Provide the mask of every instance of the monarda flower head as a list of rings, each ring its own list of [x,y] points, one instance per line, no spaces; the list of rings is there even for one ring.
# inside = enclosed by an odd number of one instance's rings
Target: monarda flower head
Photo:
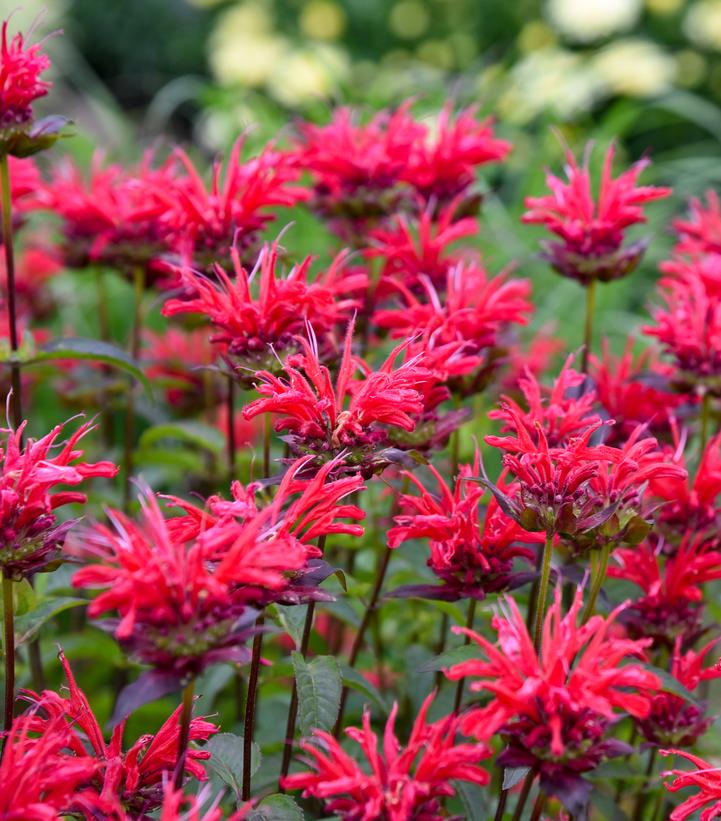
[[[597,400],[610,419],[615,419],[615,424],[607,430],[606,444],[620,445],[639,424],[645,423],[654,435],[668,434],[671,428],[670,419],[680,406],[690,402],[690,397],[673,390],[670,383],[674,370],[672,366],[660,362],[656,351],[652,348],[647,348],[636,358],[633,353],[633,341],[630,337],[620,358],[611,354],[606,339],[603,343],[601,358],[589,354],[590,371]]]
[[[579,167],[570,149],[566,151],[566,182],[548,172],[546,180],[551,193],[541,197],[528,197],[525,202],[528,211],[523,216],[523,222],[543,225],[561,240],[545,241],[543,256],[557,272],[586,285],[595,280],[608,281],[627,276],[638,266],[648,242],[643,239],[624,246],[626,228],[646,221],[642,206],[647,202],[669,196],[671,188],[636,185],[639,176],[649,162],[646,158],[639,161],[615,179],[610,174],[616,148],[612,145],[606,153],[597,199],[593,196],[589,167],[590,145],[587,149],[583,166]]]
[[[689,752],[676,749],[660,750],[663,756],[680,756],[694,765],[695,769],[689,770],[672,770],[662,773],[664,777],[675,776],[675,781],[663,783],[667,790],[674,792],[687,788],[698,788],[698,792],[689,797],[673,810],[669,816],[669,821],[685,821],[700,812],[699,821],[712,821],[721,815],[721,768]]]
[[[449,386],[452,391],[465,395],[473,394],[490,379],[503,355],[503,340],[512,324],[525,325],[532,310],[530,301],[530,283],[526,280],[510,278],[508,272],[503,272],[496,277],[490,277],[481,265],[459,265],[448,271],[445,288],[440,294],[428,278],[421,274],[422,292],[414,291],[406,286],[401,278],[389,280],[388,287],[394,284],[402,301],[399,307],[380,309],[373,315],[373,323],[379,327],[390,329],[393,338],[405,338],[418,335],[427,342],[426,349],[431,357],[432,350],[453,343],[459,344],[459,353],[464,365],[453,370],[456,377],[473,374],[473,378],[453,381]]]
[[[85,694],[78,686],[65,656],[61,651],[60,658],[68,683],[69,693],[66,697],[48,689],[39,694],[25,691],[24,698],[32,704],[31,709],[16,720],[19,726],[42,737],[53,727],[63,723],[68,730],[64,745],[65,763],[93,761],[94,767],[85,779],[83,786],[97,793],[96,808],[111,818],[144,818],[163,804],[164,782],[172,777],[177,761],[181,729],[180,724],[181,705],[177,708],[154,735],[144,734],[127,750],[123,750],[124,721],[114,728],[110,742],[106,743],[100,726]],[[190,745],[185,757],[185,774],[201,782],[208,778],[202,762],[210,758],[210,753]],[[192,718],[189,727],[189,741],[205,741],[219,729],[203,718]],[[69,804],[66,809],[78,809]]]
[[[262,396],[246,406],[242,413],[247,420],[261,413],[275,413],[281,418],[275,423],[275,431],[289,431],[287,441],[294,456],[313,454],[321,464],[343,453],[343,468],[360,470],[366,477],[386,466],[391,459],[386,446],[389,441],[387,429],[395,427],[412,432],[416,425],[413,417],[425,409],[420,387],[432,379],[432,374],[413,359],[407,359],[395,368],[394,363],[407,346],[405,342],[394,349],[376,372],[354,358],[351,349],[354,322],[348,326],[342,358],[334,385],[327,367],[321,364],[315,335],[309,328],[310,341],[298,337],[304,353],[289,358],[284,367],[286,377],[280,377],[268,372],[258,372],[257,390]],[[361,379],[354,376],[360,367],[363,373]]]
[[[512,148],[511,144],[494,136],[492,119],[478,121],[474,107],[460,111],[454,116],[452,104],[448,103],[442,109],[433,128],[433,133],[416,140],[406,168],[402,178],[413,187],[423,205],[433,202],[442,206],[454,200],[464,199],[464,211],[477,206],[479,196],[474,196],[471,189],[476,181],[476,170],[479,166],[504,160]]]
[[[345,274],[344,267],[347,255],[341,252],[324,272],[309,282],[312,258],[308,257],[284,276],[279,273],[278,247],[277,243],[262,249],[254,269],[250,272],[241,265],[238,249],[233,247],[230,252],[235,272],[232,278],[219,266],[214,266],[215,278],[211,279],[186,268],[180,269],[179,280],[186,293],[182,297],[169,299],[162,308],[165,317],[188,313],[202,314],[210,321],[216,330],[210,340],[223,352],[236,377],[249,387],[253,384],[256,371],[276,371],[280,365],[278,357],[298,351],[297,335],[305,331],[306,323],[311,324],[322,345],[339,324],[347,324],[353,310],[361,305],[361,300],[352,298],[350,293],[363,291],[367,284],[366,274]]]
[[[480,229],[477,221],[471,217],[459,217],[457,213],[457,203],[452,203],[435,214],[428,208],[414,218],[404,214],[398,214],[387,224],[372,232],[370,245],[363,253],[369,260],[380,259],[381,273],[376,296],[379,300],[385,297],[398,295],[398,283],[405,289],[423,296],[429,284],[441,293],[445,289],[450,272],[462,262],[474,266],[478,263],[473,254],[452,247],[460,240],[477,234]]]
[[[185,263],[208,272],[215,261],[227,266],[231,262],[230,253],[232,248],[236,248],[246,265],[255,258],[261,231],[275,218],[272,209],[279,206],[290,207],[307,197],[306,189],[292,185],[301,174],[292,155],[268,145],[258,156],[242,161],[243,138],[239,138],[231,149],[224,174],[220,160],[214,164],[208,186],[186,153],[179,148],[174,152],[186,176],[179,174],[172,189],[153,184],[152,193],[165,204],[162,218],[169,249]]]
[[[596,614],[579,627],[578,618],[583,602],[580,588],[568,613],[562,614],[560,589],[556,589],[554,602],[545,615],[541,647],[537,652],[519,609],[513,599],[506,599],[507,615],[493,617],[493,625],[499,637],[496,644],[466,628],[454,628],[455,632],[464,633],[480,647],[481,657],[456,664],[445,673],[452,680],[468,678],[470,692],[490,694],[490,701],[461,715],[460,730],[485,742],[499,732],[507,745],[496,762],[503,767],[532,767],[539,773],[541,787],[547,794],[557,796],[572,815],[583,813],[593,786],[581,776],[594,770],[603,760],[629,752],[631,747],[608,736],[609,729],[624,712],[641,719],[649,714],[652,696],[662,686],[658,677],[629,659],[643,659],[650,640],[632,640],[614,637],[613,626],[622,606],[605,618]]]
[[[705,631],[702,625],[703,603],[702,585],[721,577],[721,551],[704,550],[704,538],[689,532],[672,556],[664,557],[663,544],[654,545],[648,542],[632,549],[621,549],[614,551],[613,558],[617,564],[608,568],[608,576],[631,581],[643,591],[643,595],[633,600],[621,617],[631,636],[651,638],[656,646],[662,646],[672,651],[679,639],[681,650],[688,648]]]
[[[157,190],[174,189],[177,176],[176,163],[171,159],[155,168],[150,152],[136,169],[128,170],[116,164],[105,164],[101,155],[95,155],[88,175],[67,159],[57,166],[49,183],[42,187],[37,197],[37,205],[60,217],[63,238],[61,248],[65,264],[74,268],[84,268],[91,265],[105,265],[116,269],[129,276],[139,268],[148,276],[157,277],[165,271],[158,261],[165,248],[166,231],[159,220],[166,207],[156,194]]]
[[[463,598],[483,599],[488,594],[514,588],[531,578],[528,573],[513,567],[517,557],[530,563],[535,553],[527,546],[529,542],[543,542],[542,534],[529,534],[503,512],[494,497],[484,510],[480,503],[485,490],[472,480],[480,470],[480,457],[477,452],[474,465],[461,465],[453,491],[433,465],[428,466],[438,485],[439,495],[432,494],[411,472],[404,473],[420,495],[402,494],[399,499],[400,515],[394,517],[395,526],[388,531],[388,547],[394,548],[411,539],[428,539],[431,552],[426,564],[441,581],[441,585],[411,585],[397,589],[391,596],[413,596],[454,601]],[[514,488],[506,488],[506,493],[512,496]]]
[[[673,221],[673,226],[678,235],[678,241],[674,249],[677,253],[695,256],[701,254],[721,254],[721,206],[717,193],[709,189],[706,193],[706,205],[698,198],[691,199],[689,206],[689,216],[685,219],[677,219]]]
[[[490,757],[491,752],[485,743],[455,743],[459,722],[454,714],[433,723],[427,723],[426,716],[435,695],[431,694],[424,702],[417,716],[407,745],[402,747],[395,734],[396,703],[392,709],[384,731],[382,752],[378,752],[378,738],[371,728],[371,718],[368,710],[364,711],[362,728],[346,728],[345,733],[360,747],[368,765],[362,768],[329,733],[315,729],[312,739],[303,740],[300,745],[305,755],[303,760],[310,771],[285,776],[282,783],[285,790],[302,789],[304,797],[313,797],[323,802],[325,812],[339,817],[345,821],[407,820],[439,821],[446,816],[441,806],[443,800],[456,794],[452,781],[462,781],[484,786],[489,782],[489,775],[479,764],[480,760]]]
[[[73,520],[58,521],[56,514],[58,508],[71,503],[84,504],[87,500],[85,493],[71,490],[53,491],[56,485],[76,486],[93,477],[115,477],[118,467],[107,461],[93,463],[79,462],[84,452],[77,447],[78,443],[93,427],[92,422],[84,423],[65,441],[59,439],[65,428],[64,424],[58,425],[43,437],[37,440],[30,438],[23,444],[23,435],[28,422],[23,422],[17,430],[4,429],[4,440],[0,444],[0,566],[4,575],[14,579],[26,577],[51,565],[59,558],[68,530],[75,524]]]
[[[330,124],[322,126],[306,123],[299,124],[299,138],[296,148],[299,165],[311,173],[314,183],[310,206],[325,219],[333,230],[346,241],[358,245],[365,244],[363,237],[374,225],[409,205],[413,199],[413,190],[403,179],[414,144],[425,136],[425,129],[416,122],[409,113],[409,104],[405,104],[394,112],[380,111],[366,124],[358,124],[355,113],[346,107],[335,110]]]
[[[650,713],[644,718],[636,720],[636,725],[645,740],[654,745],[664,747],[691,747],[707,731],[713,722],[713,717],[706,714],[707,706],[704,702],[688,700],[681,696],[670,692],[662,692],[652,697]],[[711,641],[698,651],[689,650],[683,654],[680,649],[681,641],[677,638],[671,661],[670,674],[686,692],[693,692],[702,681],[708,681],[721,677],[721,671],[717,666],[704,668],[703,664],[706,657],[718,642],[718,639]]]
[[[695,262],[681,274],[664,277],[660,282],[659,293],[665,304],[652,309],[653,324],[644,326],[643,332],[657,339],[666,353],[672,358],[675,370],[672,379],[673,387],[682,392],[707,392],[715,396],[721,396],[721,291],[716,292],[716,285],[703,276],[699,262]]]

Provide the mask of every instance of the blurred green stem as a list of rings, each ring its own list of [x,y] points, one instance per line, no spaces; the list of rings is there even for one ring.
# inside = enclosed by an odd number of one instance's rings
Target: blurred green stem
[[[552,553],[553,551],[553,533],[548,533],[544,544],[542,560],[541,575],[539,584],[537,600],[535,604],[534,622],[534,646],[537,652],[540,650],[542,635],[544,618],[550,575]]]
[[[252,747],[256,715],[257,697],[257,692],[263,637],[263,633],[259,630],[255,635],[253,640],[251,664],[249,673],[245,709],[243,745],[243,758],[242,789],[241,796],[243,801],[250,800],[251,785]],[[262,613],[256,621],[256,627],[262,628],[264,621],[264,617]]]
[[[19,348],[19,340],[17,320],[14,248],[12,220],[12,211],[11,188],[8,155],[4,153],[0,156],[0,179],[2,210],[2,238],[4,250],[6,273],[6,289],[8,329],[12,354],[16,354]],[[13,426],[16,431],[23,421],[20,366],[14,355],[10,364],[12,393],[11,408]]]
[[[532,768],[526,776],[523,785],[512,819],[512,821],[520,821],[522,814],[536,776],[536,771]]]
[[[596,282],[593,278],[585,288],[586,292],[586,310],[584,330],[583,348],[581,366],[582,373],[586,374],[588,371],[588,363],[592,345],[593,327],[593,323],[595,307],[596,286]]]
[[[133,455],[135,443],[136,414],[135,401],[135,384],[131,379],[128,386],[125,427],[123,462],[124,485],[123,496],[123,508],[125,512],[129,511],[131,496],[131,483],[134,461]],[[134,268],[133,276],[134,290],[133,323],[131,331],[129,353],[135,361],[139,360],[143,319],[142,312],[142,301],[145,289],[145,269],[139,265]]]
[[[2,583],[3,596],[4,636],[5,686],[4,711],[4,729],[6,733],[10,730],[13,718],[13,712],[15,688],[15,652],[13,583],[12,579],[3,574]]]
[[[708,440],[708,436],[710,417],[710,396],[709,391],[705,390],[702,397],[700,419],[700,445],[701,455],[703,455]]]
[[[183,784],[185,771],[185,765],[190,734],[190,727],[192,719],[195,682],[193,677],[183,690],[182,705],[182,709],[180,717],[180,731],[176,764],[174,774],[174,786],[176,790],[181,789]]]
[[[227,457],[229,480],[231,483],[235,480],[236,443],[234,417],[235,419],[235,385],[232,376],[228,376],[227,383],[227,392],[226,403],[228,420],[227,423]]]
[[[606,576],[611,549],[610,542],[602,547],[599,561],[594,573],[590,594],[585,607],[582,619],[582,623],[586,622],[594,615],[596,603],[601,589]]]
[[[457,714],[460,709],[463,697],[465,678],[460,678],[457,683],[454,704],[453,712]],[[471,598],[469,602],[466,622],[465,626],[469,630],[473,628],[477,603],[476,598]],[[464,646],[468,645],[471,640],[467,634],[464,639]]]

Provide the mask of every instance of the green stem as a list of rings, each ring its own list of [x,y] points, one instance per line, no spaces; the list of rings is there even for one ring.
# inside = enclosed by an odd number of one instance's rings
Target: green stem
[[[508,790],[502,788],[503,780],[503,775],[501,772],[500,786],[501,786],[499,798],[494,819],[494,821],[502,821],[508,798]]]
[[[540,791],[537,797],[530,817],[530,821],[538,821],[540,817],[546,802],[546,796],[544,792]]]
[[[15,653],[13,580],[3,574],[2,582],[3,596],[4,636],[5,678],[4,723],[5,732],[9,731],[12,723],[15,691]]]
[[[653,747],[650,751],[643,784],[638,792],[632,817],[632,821],[642,821],[647,795],[647,791],[655,768],[657,753],[657,748]]]
[[[266,414],[265,418],[263,444],[263,472],[264,478],[270,478],[271,434],[271,418],[269,414]]]
[[[605,544],[601,550],[601,554],[599,563],[593,578],[590,594],[583,613],[582,623],[588,621],[594,614],[597,601],[599,594],[606,576],[611,549],[611,544]]]
[[[465,678],[460,678],[457,683],[454,704],[454,708],[453,712],[457,714],[460,709],[463,697]],[[472,629],[475,616],[477,601],[475,598],[471,598],[468,607],[466,623],[465,625],[467,629]],[[466,634],[464,641],[464,646],[470,643],[470,637]]]
[[[282,785],[282,779],[288,775],[294,740],[298,706],[298,695],[296,682],[294,678],[287,722],[284,747],[279,782],[279,792],[284,792]],[[307,656],[314,615],[315,601],[309,601],[300,646],[300,652],[303,658]]]
[[[135,384],[131,379],[128,389],[125,425],[123,464],[124,485],[123,508],[128,513],[131,499],[131,483],[134,461],[133,457],[135,442],[136,413],[135,404]],[[142,300],[145,288],[145,269],[139,265],[134,268],[134,310],[129,349],[131,357],[135,360],[139,360],[143,318],[142,313]]]
[[[512,819],[512,821],[520,821],[522,814],[536,776],[535,770],[531,769],[525,778]]]
[[[704,391],[701,404],[700,425],[700,438],[701,454],[702,456],[707,444],[710,418],[710,395],[708,391]]]
[[[0,180],[2,211],[2,238],[4,250],[6,270],[6,291],[8,326],[11,351],[14,355],[19,349],[19,338],[17,320],[17,300],[15,276],[14,242],[13,237],[11,188],[8,155],[4,153],[0,157]],[[17,431],[23,420],[20,367],[19,364],[13,355],[10,368],[12,392],[11,409],[13,426]]]
[[[435,650],[435,655],[440,656],[445,650],[449,624],[449,618],[447,613],[443,612],[442,614],[440,630],[438,641]],[[444,673],[440,670],[435,673],[435,689],[439,691],[445,678]]]
[[[541,575],[539,584],[537,600],[535,604],[534,621],[534,646],[537,652],[540,650],[542,637],[543,625],[550,575],[552,553],[553,551],[553,533],[547,533],[544,545],[542,559]]]
[[[235,416],[235,386],[232,376],[228,376],[226,404],[228,420],[227,433],[227,458],[229,477],[231,483],[235,478],[235,466],[237,445],[236,441],[234,420]]]
[[[262,649],[263,633],[260,631],[255,634],[252,649],[251,667],[249,673],[245,709],[243,751],[242,791],[241,796],[243,801],[248,801],[250,797],[251,785],[252,747],[256,715],[258,682]],[[264,616],[261,614],[256,621],[256,627],[261,628],[264,622]]]
[[[192,719],[195,682],[193,677],[183,690],[182,703],[182,709],[179,721],[180,725],[180,731],[177,756],[174,774],[174,786],[176,790],[181,789],[183,784],[185,772],[185,765],[190,734],[190,727]]]
[[[372,593],[353,643],[349,657],[349,667],[354,668],[364,641],[365,635],[378,602],[393,550],[390,548],[386,548],[377,573]],[[335,738],[339,736],[342,726],[342,722],[349,691],[346,685],[342,691],[338,717],[334,730]]]
[[[595,303],[596,281],[592,279],[586,287],[586,311],[584,329],[583,348],[581,366],[581,370],[584,375],[588,372],[588,368],[589,356],[591,351],[593,330],[593,323],[595,307]]]

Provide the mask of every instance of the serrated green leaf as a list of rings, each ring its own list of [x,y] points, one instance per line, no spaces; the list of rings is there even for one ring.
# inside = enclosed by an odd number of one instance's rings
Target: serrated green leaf
[[[468,660],[478,657],[478,649],[473,645],[463,645],[463,646],[450,649],[438,656],[432,658],[425,662],[418,668],[418,672],[432,672],[439,671]]]
[[[307,605],[291,605],[285,606],[279,605],[274,608],[277,622],[281,628],[290,636],[294,643],[296,650],[300,648],[308,608]]]
[[[476,784],[462,781],[454,781],[453,785],[463,804],[465,812],[464,818],[468,821],[484,821],[490,816],[491,812],[488,800],[488,790],[482,788]]]
[[[263,799],[251,812],[248,817],[248,821],[304,821],[305,816],[302,810],[297,804],[292,797],[281,794],[273,794]]]
[[[301,735],[308,736],[313,729],[332,730],[338,715],[343,684],[338,661],[334,656],[319,656],[309,661],[304,660],[300,653],[294,652],[291,656],[294,670],[299,702],[298,715]]]
[[[148,394],[152,395],[152,387],[139,362],[122,349],[110,343],[100,340],[77,337],[69,337],[53,340],[40,347],[32,358],[28,360],[26,364],[32,364],[52,360],[90,360],[100,362],[124,370],[141,383]]]
[[[377,706],[382,710],[385,715],[388,715],[389,711],[388,705],[379,690],[373,685],[356,670],[344,664],[341,669],[344,684],[348,687],[359,692],[368,698]]]
[[[193,421],[174,421],[155,425],[144,431],[140,439],[139,446],[143,448],[149,448],[161,441],[169,439],[179,440],[219,455],[225,447],[225,438],[220,430],[202,423]]]
[[[45,623],[61,612],[71,608],[87,604],[85,599],[73,597],[59,597],[55,598],[42,599],[35,602],[35,606],[27,612],[15,618],[15,640],[17,647],[31,640]]]
[[[234,791],[237,800],[239,799],[242,791],[243,757],[243,737],[230,733],[219,733],[212,737],[204,747],[212,754],[208,764],[212,771],[227,785]],[[262,760],[260,748],[254,741],[251,748],[251,776],[257,772]]]

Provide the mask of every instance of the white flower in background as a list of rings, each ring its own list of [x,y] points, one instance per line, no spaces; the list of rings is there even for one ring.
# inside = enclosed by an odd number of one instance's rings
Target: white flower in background
[[[346,79],[349,73],[349,63],[343,51],[328,44],[310,43],[305,46],[287,50],[279,57],[267,81],[267,87],[272,96],[284,104],[291,106],[317,99],[326,98],[338,89],[338,84]]]
[[[642,0],[548,0],[546,11],[550,22],[557,30],[570,40],[580,43],[590,43],[618,32],[628,30],[639,20],[642,10]]]
[[[603,84],[582,55],[559,49],[545,49],[531,53],[512,68],[509,78],[509,85],[499,102],[499,115],[513,122],[522,123],[545,111],[562,120],[568,120],[580,113],[589,110],[603,94]]]
[[[250,86],[260,86],[266,83],[280,57],[288,48],[287,40],[274,31],[274,20],[268,9],[269,4],[261,2],[247,2],[232,7],[221,16],[212,34],[209,44],[209,61],[214,74],[222,84],[240,84]]]
[[[648,97],[662,93],[673,86],[676,73],[676,60],[651,41],[630,38],[617,41],[602,49],[592,60],[592,66],[608,87],[610,93],[635,97]]]
[[[701,0],[691,5],[687,12],[683,24],[684,31],[691,41],[699,47],[721,51],[721,0]]]

